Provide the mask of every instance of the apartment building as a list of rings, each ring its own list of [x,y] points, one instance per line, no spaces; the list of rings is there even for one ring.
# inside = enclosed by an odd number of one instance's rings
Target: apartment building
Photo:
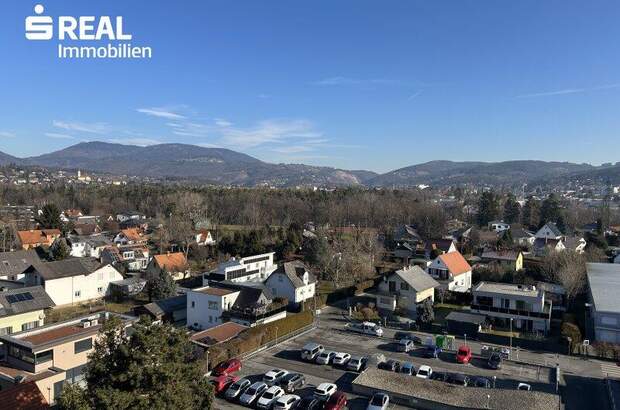
[[[0,335],[6,335],[43,326],[45,315],[45,310],[51,308],[56,305],[41,286],[33,286],[31,287],[24,287],[7,290],[0,292]]]
[[[104,322],[112,316],[119,317],[126,328],[138,318],[107,312],[98,313],[13,334],[0,336],[5,359],[0,365],[0,388],[5,389],[20,383],[34,382],[49,404],[53,404],[62,390],[64,383],[79,383],[84,377],[84,370],[88,360],[88,356],[93,350],[94,342]]]
[[[487,315],[497,327],[510,328],[512,319],[512,329],[530,333],[541,333],[546,334],[550,329],[552,302],[545,299],[545,292],[533,285],[522,285],[488,282],[481,282],[472,289],[473,299],[470,312]]]
[[[277,265],[274,262],[274,252],[250,256],[237,259],[233,258],[226,262],[220,264],[216,270],[212,272],[203,275],[203,286],[208,285],[209,280],[239,282],[252,281],[263,281],[277,269]]]
[[[620,296],[620,265],[615,263],[587,263],[586,267],[590,301],[589,312],[590,324],[587,325],[589,329],[594,329],[595,340],[602,342],[612,343],[616,344],[620,343]]]

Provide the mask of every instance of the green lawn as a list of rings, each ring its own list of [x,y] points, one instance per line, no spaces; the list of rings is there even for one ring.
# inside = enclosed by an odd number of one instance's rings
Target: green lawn
[[[52,309],[46,312],[45,324],[55,323],[71,319],[92,313],[104,310],[117,313],[129,313],[136,305],[142,304],[132,300],[121,303],[97,301],[89,303]]]

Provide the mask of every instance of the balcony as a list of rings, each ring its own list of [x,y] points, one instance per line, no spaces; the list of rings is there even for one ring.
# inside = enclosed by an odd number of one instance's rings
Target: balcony
[[[546,320],[550,319],[550,306],[545,303],[544,312],[534,312],[523,310],[505,308],[483,305],[476,304],[472,304],[471,309],[472,311],[476,310],[482,312],[499,313],[516,316],[526,317]]]
[[[262,305],[254,307],[240,308],[236,308],[234,307],[227,311],[222,312],[222,317],[223,321],[234,319],[252,322],[256,322],[278,314],[286,310],[288,306],[280,304],[271,304],[269,305]]]

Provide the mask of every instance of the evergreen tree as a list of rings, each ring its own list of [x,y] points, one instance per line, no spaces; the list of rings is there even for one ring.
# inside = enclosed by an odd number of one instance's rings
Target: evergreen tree
[[[550,222],[557,223],[558,219],[560,218],[561,212],[560,204],[558,199],[555,194],[551,193],[542,203],[540,213],[539,227],[544,225],[545,223]]]
[[[434,314],[433,303],[430,298],[426,298],[422,303],[418,304],[416,310],[418,323],[425,324],[431,324],[434,320]]]
[[[479,226],[483,227],[488,225],[488,223],[495,219],[497,219],[499,215],[499,203],[497,195],[492,191],[486,191],[488,192],[483,192],[479,200],[478,207],[477,221]]]
[[[516,200],[513,194],[509,194],[504,204],[504,208],[503,213],[504,222],[511,224],[518,222],[520,218],[521,208],[520,204]]]
[[[158,273],[149,278],[146,285],[149,298],[149,300],[158,300],[168,298],[176,295],[176,284],[174,280],[169,273],[162,269],[160,269]]]
[[[522,224],[529,229],[537,229],[540,218],[540,206],[539,201],[529,196],[523,208],[522,215]]]
[[[59,238],[51,245],[50,250],[51,256],[53,260],[57,261],[65,259],[70,256],[71,249],[70,249],[65,238]]]
[[[497,242],[497,246],[498,250],[503,250],[510,249],[514,243],[514,242],[510,229],[504,231],[499,237]]]
[[[41,228],[46,229],[61,229],[62,226],[62,222],[60,218],[60,211],[58,207],[54,204],[46,204],[42,209],[40,215],[35,219]]]
[[[199,362],[193,360],[193,348],[185,331],[166,324],[152,324],[147,318],[142,318],[134,325],[132,335],[125,336],[119,319],[113,318],[105,322],[100,336],[95,343],[86,371],[86,389],[72,388],[65,389],[59,401],[62,410],[105,409],[128,410],[157,410],[174,409],[185,410],[202,409],[207,410],[212,408],[213,395],[212,388],[204,376]]]

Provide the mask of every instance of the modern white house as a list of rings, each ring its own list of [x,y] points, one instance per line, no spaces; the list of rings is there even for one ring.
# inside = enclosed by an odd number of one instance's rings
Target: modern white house
[[[506,328],[510,328],[512,319],[512,329],[530,333],[541,333],[546,334],[550,329],[552,302],[545,299],[545,291],[532,285],[522,285],[488,282],[480,282],[472,289],[473,299],[470,312],[486,315],[497,325]]]
[[[459,251],[454,251],[437,256],[426,269],[429,275],[439,282],[441,289],[454,292],[465,293],[471,291],[472,281],[472,268]]]
[[[110,241],[103,235],[79,236],[73,235],[69,237],[69,241],[71,248],[70,256],[77,257],[89,257],[100,258],[102,252],[106,247],[110,245]]]
[[[506,223],[502,221],[492,221],[488,223],[489,230],[493,231],[497,233],[503,232],[510,229],[510,224]]]
[[[315,295],[316,278],[301,261],[286,262],[281,265],[269,276],[265,282],[265,286],[270,289],[274,297],[286,297],[291,305],[298,305],[307,300],[312,299]]]
[[[221,281],[241,282],[252,281],[262,282],[266,279],[278,268],[274,261],[274,252],[264,254],[249,256],[237,259],[233,257],[228,261],[220,264],[216,270],[212,272],[203,275],[203,285],[207,286],[210,280]]]
[[[272,306],[273,296],[263,284],[255,282],[235,283],[229,281],[187,291],[187,326],[196,330],[204,330],[229,321],[250,327],[280,319],[286,317],[286,306]]]
[[[620,264],[613,263],[587,263],[586,268],[589,291],[590,304],[589,309],[590,322],[588,326],[589,330],[593,325],[595,339],[596,341],[620,344],[620,296]]]
[[[24,271],[24,283],[28,286],[41,285],[57,306],[68,305],[102,298],[108,294],[110,282],[122,280],[123,276],[111,265],[99,263],[95,258],[78,258],[59,261],[33,264]]]
[[[398,309],[402,309],[415,318],[417,314],[417,305],[428,299],[434,302],[434,290],[441,285],[419,266],[407,266],[388,275],[384,279],[379,285],[376,295],[377,308],[393,311]]]

